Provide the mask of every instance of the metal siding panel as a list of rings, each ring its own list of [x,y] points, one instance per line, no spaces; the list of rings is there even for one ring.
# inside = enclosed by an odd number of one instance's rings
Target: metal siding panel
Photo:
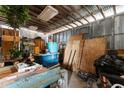
[[[115,17],[115,34],[122,33],[124,33],[124,15],[119,16]]]
[[[95,22],[94,24],[93,22],[93,37],[98,36],[100,36],[101,35],[100,26],[99,22]]]
[[[71,31],[67,31],[67,41],[68,41],[71,35]]]
[[[115,49],[123,49],[124,47],[124,35],[116,35],[115,38]]]
[[[60,38],[60,42],[63,42],[63,33],[62,31],[59,35],[61,36],[59,36]]]

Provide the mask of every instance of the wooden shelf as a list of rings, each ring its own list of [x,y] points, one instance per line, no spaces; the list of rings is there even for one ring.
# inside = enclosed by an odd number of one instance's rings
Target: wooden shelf
[[[2,35],[2,40],[5,41],[12,41],[16,40],[14,41],[19,42],[20,41],[20,37],[16,36],[17,37],[6,35]]]

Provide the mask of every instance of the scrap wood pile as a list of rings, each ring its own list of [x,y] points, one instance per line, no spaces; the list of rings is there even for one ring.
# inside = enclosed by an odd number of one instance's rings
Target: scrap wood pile
[[[106,53],[107,43],[107,39],[103,37],[101,38],[86,39],[82,38],[84,37],[84,34],[79,34],[81,35],[76,35],[71,37],[67,43],[67,45],[65,51],[64,60],[63,64],[65,68],[66,67],[68,69],[76,72],[81,71],[92,73],[95,73],[94,61],[98,58]]]

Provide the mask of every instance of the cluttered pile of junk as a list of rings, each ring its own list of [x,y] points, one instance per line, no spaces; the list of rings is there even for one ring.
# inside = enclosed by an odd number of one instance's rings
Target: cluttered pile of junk
[[[76,74],[82,81],[87,83],[87,87],[92,88],[95,81],[97,85],[97,87],[103,88],[118,87],[124,87],[124,51],[123,49],[117,50],[110,50],[108,47],[108,43],[107,38],[103,37],[94,38],[86,39],[84,33],[77,34],[70,37],[65,46],[65,44],[59,44],[53,40],[52,36],[50,36],[47,44],[44,43],[46,43],[41,37],[37,37],[33,39],[31,39],[24,37],[20,39],[18,32],[16,32],[16,36],[14,36],[13,31],[14,30],[6,29],[1,29],[0,46],[1,59],[0,66],[0,87],[22,87],[34,87],[32,88],[39,87],[48,87],[51,83],[51,85],[57,81],[58,85],[55,86],[62,87],[68,87],[68,81],[67,76],[68,76],[66,71],[70,71],[76,73]],[[63,73],[67,74],[66,75],[65,77]],[[63,86],[61,85],[66,82]],[[64,68],[64,70],[61,69]],[[65,79],[66,76],[66,81]]]
[[[32,88],[39,87],[47,87],[52,83],[53,83],[59,79],[60,79],[60,68],[58,64],[59,58],[58,47],[58,43],[52,41],[47,43],[40,37],[35,37],[37,38],[32,39],[25,37],[20,38],[19,35],[18,31],[16,31],[16,36],[14,36],[14,30],[8,29],[3,29],[2,27],[1,32],[1,47],[0,47],[1,49],[0,54],[1,52],[0,73],[0,87],[34,87]]]

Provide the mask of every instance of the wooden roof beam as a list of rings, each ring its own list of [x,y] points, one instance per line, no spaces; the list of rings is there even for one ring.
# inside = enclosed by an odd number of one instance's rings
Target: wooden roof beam
[[[81,18],[82,18],[89,23],[91,23],[84,17],[77,11],[71,6],[71,7],[75,13],[77,13],[80,17]]]
[[[101,9],[99,5],[96,5],[96,6],[102,15],[104,19],[105,17],[105,16],[103,12],[102,7]]]
[[[67,24],[73,28],[73,26],[68,24],[71,22],[67,22],[63,20],[60,21],[63,21],[64,24],[62,25],[65,25],[68,29],[71,29],[67,26],[66,26]],[[58,16],[57,19],[59,19]]]
[[[47,25],[42,23],[41,21],[36,18],[32,16],[31,17],[30,21],[31,20],[32,20],[38,23],[39,25],[46,26],[46,28],[53,29],[51,27]]]
[[[71,29],[64,24],[62,24],[58,22],[56,23],[60,24],[60,26],[55,29],[57,29],[63,26],[69,29]]]
[[[47,25],[50,25],[47,23],[51,23],[49,24],[54,25],[57,26],[55,24],[50,22],[46,22],[42,20],[37,19],[37,14],[31,11],[28,12],[31,13],[35,18],[36,16],[35,20],[36,19]]]
[[[116,12],[116,5],[112,5],[114,13],[114,15],[118,14]]]
[[[48,22],[46,22],[37,18],[37,17],[39,15],[37,14],[31,10],[28,12],[33,15],[35,17],[36,17],[35,19],[39,20],[41,22],[46,25],[49,25]],[[36,7],[34,7],[40,11],[43,11],[41,9],[39,10],[40,9]],[[50,22],[50,24],[51,24],[51,23]],[[52,25],[53,25],[53,24],[52,23]]]
[[[73,22],[74,21],[70,19],[65,16],[65,18],[60,12],[56,17],[62,18],[63,19],[74,24],[74,25],[79,26],[77,24]],[[60,11],[60,10],[64,12],[65,12],[63,9],[63,8],[57,6],[53,6]],[[71,25],[70,24],[70,26],[71,26]],[[74,27],[73,26],[73,28],[74,28]]]
[[[86,11],[89,13],[90,17],[91,15],[96,22],[96,18],[95,17],[86,6],[83,5],[82,8],[86,10]]]
[[[83,23],[79,20],[78,20],[74,17],[72,15],[68,15],[75,20],[76,21],[77,21],[83,25]],[[65,7],[61,6],[65,11],[67,14],[71,11],[68,11]]]
[[[29,23],[30,27],[33,23],[34,26],[42,27],[43,28],[47,28],[49,30],[50,30],[52,29],[48,28],[47,27],[39,24],[35,21],[33,20],[31,20],[26,23]]]

